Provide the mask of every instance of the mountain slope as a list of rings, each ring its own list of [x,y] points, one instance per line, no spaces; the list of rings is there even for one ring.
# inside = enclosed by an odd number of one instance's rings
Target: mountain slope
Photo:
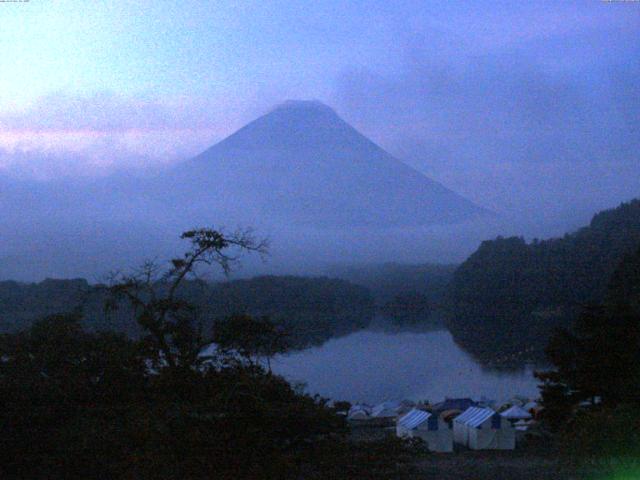
[[[376,227],[419,226],[460,222],[485,213],[482,209],[396,159],[351,127],[330,108],[318,102],[289,101],[249,124],[172,172],[172,183],[188,186],[182,193],[192,199],[191,208],[195,210],[231,208],[246,218],[267,218],[274,222],[321,227],[372,226]]]
[[[332,262],[441,260],[443,253],[449,258],[468,251],[475,242],[452,229],[464,230],[470,222],[463,222],[485,211],[392,157],[339,118],[329,107],[313,102],[288,102],[259,118],[195,158],[156,173],[145,175],[122,171],[105,178],[26,181],[0,177],[0,216],[5,221],[0,233],[0,278],[34,280],[50,277],[102,277],[109,271],[140,263],[146,258],[166,258],[182,248],[177,240],[181,232],[201,225],[230,228],[249,226],[272,241],[268,268],[255,259],[252,273],[308,272]],[[440,230],[429,239],[420,229],[433,227]],[[438,237],[441,230],[451,231],[455,242]]]
[[[593,218],[590,225],[564,237],[527,244],[521,237],[501,238],[483,243],[456,271],[450,287],[452,310],[449,326],[456,340],[466,348],[484,360],[514,362],[540,356],[554,327],[566,327],[585,305],[601,303],[605,300],[609,284],[616,269],[627,256],[637,251],[640,246],[640,200],[633,200],[616,208],[598,213]],[[626,277],[631,277],[633,273],[618,273]],[[637,264],[630,263],[629,268]]]

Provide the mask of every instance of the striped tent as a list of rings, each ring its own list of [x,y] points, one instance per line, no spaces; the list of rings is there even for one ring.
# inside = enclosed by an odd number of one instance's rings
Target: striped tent
[[[432,413],[416,409],[412,409],[407,413],[399,418],[396,425],[396,433],[398,437],[405,438],[420,438],[427,444],[427,448],[431,451],[438,452],[453,452],[453,440],[452,431],[444,421]]]
[[[378,418],[390,418],[397,417],[400,412],[402,408],[402,403],[398,401],[387,401],[382,403],[375,406],[371,411],[371,417]]]
[[[510,422],[504,419],[492,409],[479,407],[470,407],[453,420],[453,431],[454,441],[459,444],[474,450],[491,449],[509,450],[515,448],[515,431]]]
[[[366,405],[362,404],[354,404],[350,409],[347,415],[347,420],[365,420],[369,418],[370,411],[370,407]]]

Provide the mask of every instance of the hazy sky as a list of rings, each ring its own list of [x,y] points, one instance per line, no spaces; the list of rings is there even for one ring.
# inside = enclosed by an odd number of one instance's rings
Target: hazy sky
[[[577,208],[594,208],[624,199],[638,191],[640,171],[640,2],[585,1],[395,1],[175,1],[111,1],[31,0],[25,3],[0,3],[0,169],[13,175],[49,178],[63,175],[90,176],[128,167],[154,166],[193,155],[286,98],[317,98],[331,105],[347,120],[393,154],[485,206],[513,211],[524,208],[555,209],[557,214]]]

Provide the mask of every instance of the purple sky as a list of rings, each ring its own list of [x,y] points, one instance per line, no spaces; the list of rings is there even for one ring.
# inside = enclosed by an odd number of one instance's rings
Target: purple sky
[[[556,220],[577,210],[585,212],[609,206],[638,194],[640,171],[640,2],[521,2],[503,1],[305,2],[285,1],[263,2],[134,2],[34,1],[0,5],[0,171],[12,176],[46,179],[64,176],[89,177],[123,169],[152,170],[194,155],[286,98],[316,98],[329,104],[357,128],[396,156],[478,203],[508,213],[541,210]]]

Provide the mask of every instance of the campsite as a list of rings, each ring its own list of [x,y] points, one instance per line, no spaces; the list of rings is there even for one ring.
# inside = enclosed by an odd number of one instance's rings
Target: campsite
[[[414,452],[405,476],[400,475],[395,478],[410,479],[419,478],[445,480],[580,480],[586,478],[607,478],[608,472],[595,465],[579,465],[566,461],[559,456],[541,430],[539,420],[542,416],[543,408],[538,401],[516,397],[498,406],[490,402],[497,411],[488,406],[488,402],[477,402],[469,398],[446,398],[441,402],[431,405],[406,401],[387,401],[372,407],[365,404],[354,404],[346,413],[352,437],[362,448],[386,440],[401,439],[413,445]]]
[[[397,401],[386,401],[374,406],[363,404],[353,404],[345,414],[355,438],[382,438],[393,436],[403,439],[417,440],[417,444],[430,452],[449,453],[456,451],[503,450],[511,451],[527,443],[527,437],[536,435],[537,420],[543,409],[535,400],[516,397],[501,405],[489,400],[475,401],[469,398],[445,398],[442,402],[431,404],[407,400]]]

